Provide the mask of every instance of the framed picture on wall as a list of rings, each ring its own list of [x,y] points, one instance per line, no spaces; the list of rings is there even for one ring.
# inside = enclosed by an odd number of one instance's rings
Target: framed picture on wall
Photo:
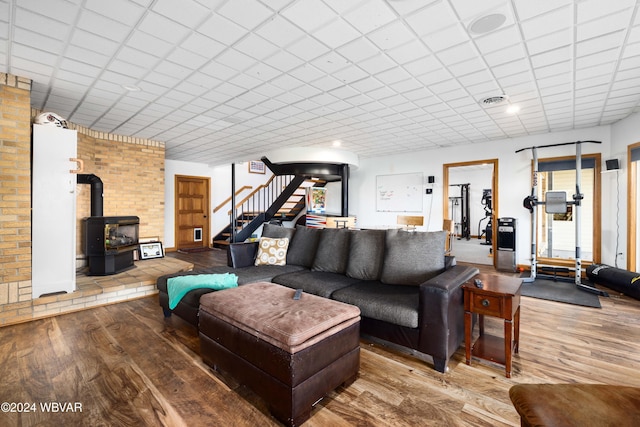
[[[248,172],[251,173],[261,174],[265,174],[266,170],[266,168],[265,164],[261,161],[257,161],[253,160],[254,161],[249,161],[248,166]]]
[[[163,247],[161,242],[151,242],[147,243],[139,244],[139,257],[141,260],[164,257]]]

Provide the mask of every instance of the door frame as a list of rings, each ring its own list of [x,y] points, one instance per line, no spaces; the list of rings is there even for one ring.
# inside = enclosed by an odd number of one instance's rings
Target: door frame
[[[494,268],[496,268],[497,258],[495,255],[497,246],[496,232],[497,228],[497,224],[499,200],[498,182],[499,172],[498,168],[500,159],[494,158],[492,159],[478,160],[443,164],[443,220],[447,216],[449,200],[449,172],[450,168],[479,165],[493,165],[492,178],[492,213],[491,220],[493,229],[492,232],[492,254],[495,254],[492,258]]]
[[[203,209],[206,213],[207,225],[206,230],[203,230],[203,247],[211,247],[211,193],[211,178],[204,176],[180,175],[176,174],[174,177],[174,235],[175,249],[177,250],[181,249],[179,245],[179,233],[178,218],[179,212],[178,199],[179,184],[180,179],[200,179],[206,182],[206,189],[203,202]]]
[[[638,230],[637,229],[638,224],[637,199],[637,195],[638,187],[637,183],[638,175],[637,168],[631,158],[632,151],[640,146],[640,142],[638,142],[627,146],[627,243],[627,259],[626,268],[631,271],[636,271],[637,265],[636,261],[637,253],[636,242]]]

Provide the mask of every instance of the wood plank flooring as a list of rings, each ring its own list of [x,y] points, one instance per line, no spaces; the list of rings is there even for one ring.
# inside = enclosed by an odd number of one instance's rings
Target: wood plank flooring
[[[0,328],[0,402],[14,403],[11,413],[4,404],[0,413],[0,426],[133,426],[278,426],[260,399],[232,379],[211,371],[200,359],[196,330],[178,318],[164,319],[155,296],[17,325]],[[640,302],[611,292],[612,298],[601,298],[602,309],[587,308],[523,297],[521,309],[521,334],[520,353],[515,355],[512,379],[507,379],[501,366],[475,360],[468,367],[464,361],[464,348],[459,349],[450,364],[450,371],[443,375],[433,370],[430,358],[368,340],[361,340],[361,368],[359,377],[350,387],[337,389],[318,404],[306,426],[519,426],[519,419],[508,397],[508,388],[517,383],[598,383],[640,386]],[[219,252],[174,255],[198,265],[225,262]],[[486,318],[487,330],[502,331],[500,320]],[[54,412],[49,402],[71,403]],[[62,411],[80,406],[81,412]]]

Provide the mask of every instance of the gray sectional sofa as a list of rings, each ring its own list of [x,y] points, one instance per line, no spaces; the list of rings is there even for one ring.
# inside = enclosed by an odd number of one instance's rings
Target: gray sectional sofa
[[[204,274],[233,273],[237,275],[239,285],[261,281],[273,282],[295,289],[358,306],[361,311],[361,333],[410,348],[432,356],[436,371],[445,372],[449,360],[464,340],[464,317],[462,284],[478,273],[475,267],[456,265],[454,258],[445,256],[445,244],[446,232],[411,232],[397,229],[381,230],[320,229],[301,226],[288,228],[265,223],[262,236],[289,245],[279,249],[281,257],[286,249],[285,265],[255,265],[258,254],[267,262],[278,262],[260,250],[257,242],[233,244],[229,249],[229,265],[196,270],[177,274]],[[160,304],[167,317],[174,313],[197,327],[200,296],[212,289],[198,289],[188,292],[173,310],[169,310],[167,280],[176,275],[166,275],[157,280]]]

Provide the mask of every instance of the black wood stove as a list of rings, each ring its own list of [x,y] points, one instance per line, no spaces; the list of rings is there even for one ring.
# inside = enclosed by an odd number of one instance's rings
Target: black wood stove
[[[92,216],[84,219],[85,253],[88,258],[89,268],[89,275],[110,275],[124,271],[134,266],[134,251],[138,246],[139,216]]]

